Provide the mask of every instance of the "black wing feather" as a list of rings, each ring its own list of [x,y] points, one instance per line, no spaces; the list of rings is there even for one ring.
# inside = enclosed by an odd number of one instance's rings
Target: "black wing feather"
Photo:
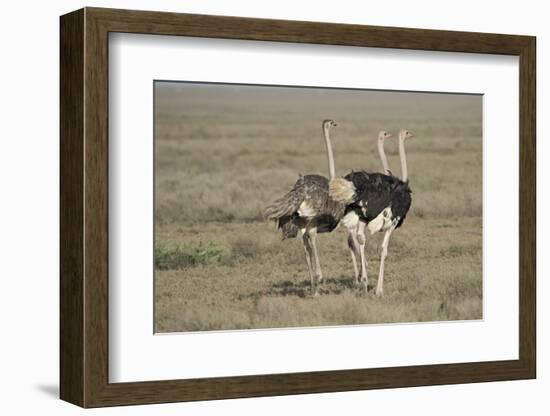
[[[412,203],[411,192],[408,184],[393,176],[387,175],[380,173],[371,173],[363,171],[349,173],[345,178],[353,183],[356,189],[355,202],[349,206],[348,211],[352,209],[367,222],[371,221],[375,218],[387,207],[391,207],[393,215],[397,222],[398,228],[403,222]]]

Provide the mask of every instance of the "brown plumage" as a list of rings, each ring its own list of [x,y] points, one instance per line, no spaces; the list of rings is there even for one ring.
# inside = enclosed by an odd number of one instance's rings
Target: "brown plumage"
[[[337,202],[329,197],[329,179],[320,175],[306,175],[299,177],[292,189],[282,197],[266,208],[265,213],[266,218],[277,222],[278,228],[282,230],[283,239],[295,238],[300,228],[316,227],[318,233],[332,232],[344,214],[345,205]]]

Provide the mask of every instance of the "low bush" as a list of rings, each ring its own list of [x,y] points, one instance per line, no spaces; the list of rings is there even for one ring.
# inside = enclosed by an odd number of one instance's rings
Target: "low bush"
[[[155,266],[157,270],[166,270],[183,269],[189,267],[194,267],[200,265],[207,265],[217,263],[229,256],[229,250],[224,246],[219,243],[213,241],[209,241],[205,243],[186,243],[179,245],[170,247],[162,243],[158,243],[155,248]]]

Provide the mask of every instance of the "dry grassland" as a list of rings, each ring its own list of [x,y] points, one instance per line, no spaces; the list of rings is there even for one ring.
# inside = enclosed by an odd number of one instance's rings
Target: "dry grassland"
[[[202,86],[157,83],[155,93],[155,231],[156,235],[155,328],[157,332],[188,331],[477,319],[482,318],[482,132],[481,100],[479,96],[224,86]],[[332,118],[340,124],[332,131],[337,173],[342,176],[352,169],[380,170],[376,147],[376,134],[381,128],[396,133],[403,126],[417,134],[406,144],[413,203],[405,224],[393,234],[386,263],[385,296],[379,300],[372,292],[364,296],[352,285],[353,272],[344,228],[317,238],[325,281],[320,298],[309,298],[309,278],[300,239],[282,241],[274,226],[264,221],[261,213],[267,204],[290,189],[300,173],[327,173],[325,148],[321,132],[321,119]],[[368,238],[369,276],[373,284],[378,273],[380,234]],[[388,140],[386,147],[391,168],[399,175],[396,138]]]

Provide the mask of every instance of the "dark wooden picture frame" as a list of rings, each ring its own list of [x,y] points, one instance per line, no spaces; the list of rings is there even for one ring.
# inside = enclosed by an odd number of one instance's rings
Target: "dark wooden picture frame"
[[[312,393],[536,378],[536,151],[535,144],[536,114],[536,41],[534,37],[522,36],[305,22],[91,8],[86,8],[62,16],[60,20],[60,83],[61,187],[60,250],[60,394],[62,399],[83,407],[90,407]],[[108,372],[108,67],[108,34],[115,32],[286,42],[510,55],[519,56],[520,77],[519,84],[520,155],[519,216],[519,359],[515,360],[298,373],[123,383],[109,383]]]

